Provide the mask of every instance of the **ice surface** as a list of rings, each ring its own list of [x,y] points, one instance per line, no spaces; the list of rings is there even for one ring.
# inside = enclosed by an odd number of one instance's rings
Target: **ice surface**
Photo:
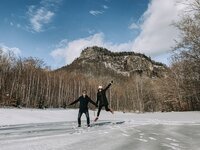
[[[72,109],[65,110],[61,109],[49,109],[45,110],[31,109],[0,109],[0,149],[3,150],[65,150],[122,150],[200,150],[200,112],[182,112],[160,113],[150,113],[138,114],[117,112],[113,115],[103,110],[98,121],[95,124],[93,121],[97,112],[94,111],[90,111],[91,127],[87,129],[84,114],[82,117],[82,128],[77,128],[77,119],[78,109]]]

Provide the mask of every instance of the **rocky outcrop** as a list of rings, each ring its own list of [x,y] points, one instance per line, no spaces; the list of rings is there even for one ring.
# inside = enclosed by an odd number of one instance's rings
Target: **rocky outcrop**
[[[114,74],[121,76],[129,77],[135,75],[145,75],[149,77],[161,77],[165,76],[165,75],[167,68],[164,64],[160,63],[154,61],[150,58],[143,54],[131,52],[112,52],[104,48],[98,47],[94,46],[96,47],[89,47],[83,50],[79,58],[78,58],[71,64],[65,67],[64,68],[71,71],[81,71],[82,73],[93,74],[98,74],[102,72],[109,74],[109,73]]]

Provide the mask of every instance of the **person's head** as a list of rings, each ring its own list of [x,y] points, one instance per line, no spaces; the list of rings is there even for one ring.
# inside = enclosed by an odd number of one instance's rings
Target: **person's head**
[[[84,91],[83,89],[82,94],[84,97],[87,95],[87,91],[85,90]]]
[[[100,91],[101,92],[103,88],[101,85],[98,87],[98,91]]]

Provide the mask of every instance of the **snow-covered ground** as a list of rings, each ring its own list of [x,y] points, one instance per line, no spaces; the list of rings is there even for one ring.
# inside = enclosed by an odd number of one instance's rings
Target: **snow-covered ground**
[[[200,112],[182,112],[160,113],[150,113],[138,114],[117,112],[113,115],[107,112],[102,111],[100,118],[95,124],[93,121],[97,112],[90,111],[91,125],[93,126],[89,128],[86,127],[85,116],[82,116],[82,127],[77,129],[77,117],[78,109],[72,109],[65,110],[61,109],[49,109],[45,110],[31,109],[0,109],[0,149],[3,150],[65,150],[121,150],[200,150]]]

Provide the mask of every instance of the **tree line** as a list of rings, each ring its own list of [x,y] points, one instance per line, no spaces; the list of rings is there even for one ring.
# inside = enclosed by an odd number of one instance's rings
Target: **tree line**
[[[100,83],[106,86],[112,79],[111,77],[103,77],[103,76],[91,78],[83,75],[84,74],[70,73],[62,70],[56,71],[51,71],[48,67],[44,65],[44,62],[36,58],[28,57],[30,58],[23,58],[15,56],[12,52],[5,53],[0,49],[0,106],[28,107],[37,108],[60,108],[58,107],[66,108],[69,103],[77,98],[82,94],[82,90],[86,89],[88,91],[88,95],[96,102],[96,96],[97,88]],[[152,94],[151,89],[151,85],[147,86],[146,83],[150,84],[149,78],[138,76],[136,76],[131,78],[121,81],[116,82],[113,87],[109,90],[107,94],[109,98],[111,107],[116,110],[129,111],[150,111],[159,111],[160,109],[152,98]],[[144,105],[146,100],[149,106]]]
[[[44,65],[44,62],[36,58],[28,57],[30,58],[20,58],[11,53],[5,53],[0,50],[0,107],[7,106],[35,108],[66,108],[68,104],[82,94],[82,90],[86,89],[88,91],[88,95],[95,101],[96,97],[97,88],[100,83],[106,86],[113,78],[105,76],[93,77],[88,77],[81,74],[67,72],[63,70],[55,71],[51,71],[48,67]],[[186,76],[187,80],[184,79],[183,73],[187,73],[189,72],[180,72],[180,65],[183,63],[174,63],[172,67],[168,72],[166,77],[162,78],[155,78],[153,79],[141,74],[135,75],[125,79],[121,78],[116,81],[107,93],[110,105],[114,110],[140,112],[170,111],[199,110],[199,97],[198,93],[199,85],[195,76]]]

